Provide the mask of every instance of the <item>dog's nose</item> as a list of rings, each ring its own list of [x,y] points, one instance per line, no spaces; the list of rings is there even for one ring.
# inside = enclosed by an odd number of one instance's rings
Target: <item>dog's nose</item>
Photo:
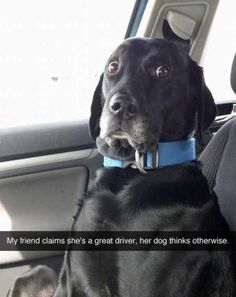
[[[137,112],[138,110],[137,105],[128,98],[124,97],[115,97],[115,96],[111,98],[109,105],[110,111],[114,114],[118,115],[119,114],[126,118],[134,116]]]

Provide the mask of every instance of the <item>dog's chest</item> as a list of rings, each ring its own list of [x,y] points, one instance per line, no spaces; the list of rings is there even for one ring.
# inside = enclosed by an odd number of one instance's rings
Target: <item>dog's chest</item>
[[[96,218],[97,221],[106,223],[103,228],[122,230],[129,230],[130,228],[140,230],[151,230],[168,229],[172,226],[174,230],[178,229],[182,230],[184,225],[190,230],[196,226],[197,216],[198,212],[201,212],[207,202],[211,200],[211,195],[205,179],[198,167],[191,164],[181,166],[171,166],[151,172],[146,175],[142,175],[136,170],[131,168],[125,169],[116,168],[112,169],[103,169],[100,174],[94,186],[90,190],[88,197],[85,201],[84,207],[88,210],[92,218]]]
[[[137,171],[118,169],[103,170],[96,182],[91,188],[85,200],[78,219],[75,224],[75,231],[119,231],[123,232],[130,231],[184,231],[199,230],[203,229],[202,222],[208,222],[209,212],[215,207],[205,180],[201,172],[197,167],[190,164],[185,166],[176,166],[153,172],[147,175],[141,175]],[[170,251],[116,251],[101,251],[92,255],[88,253],[72,253],[70,261],[72,271],[77,274],[79,279],[93,275],[88,281],[91,287],[95,286],[102,291],[105,283],[109,289],[110,296],[147,296],[151,297],[158,296],[180,296],[171,294],[173,285],[180,289],[179,284],[185,284],[185,280],[188,276],[186,273],[189,262],[188,252],[180,252],[177,256]],[[172,269],[167,269],[168,263],[172,263]],[[195,258],[195,254],[191,252],[191,259]],[[198,255],[196,252],[196,260]]]

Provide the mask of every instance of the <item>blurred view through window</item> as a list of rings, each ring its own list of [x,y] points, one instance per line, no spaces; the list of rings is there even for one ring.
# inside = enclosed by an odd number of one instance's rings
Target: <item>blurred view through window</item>
[[[70,121],[88,118],[92,95],[107,58],[111,51],[123,40],[135,1],[131,0],[101,0],[97,1],[87,0],[9,0],[0,2],[0,128],[56,122]]]

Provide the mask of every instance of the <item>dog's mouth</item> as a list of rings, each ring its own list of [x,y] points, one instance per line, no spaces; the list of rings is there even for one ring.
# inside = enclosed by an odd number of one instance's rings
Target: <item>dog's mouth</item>
[[[106,144],[111,148],[118,148],[119,146],[119,151],[123,153],[123,157],[125,154],[128,156],[132,155],[133,164],[135,164],[138,169],[139,169],[141,173],[145,174],[146,172],[144,168],[144,154],[150,149],[154,157],[155,154],[154,160],[155,164],[155,165],[152,166],[156,166],[156,146],[154,142],[150,144],[151,143],[146,143],[134,141],[134,140],[129,134],[122,131],[117,131],[114,133],[110,133],[109,136],[106,136],[105,139]]]
[[[126,133],[121,131],[116,131],[118,132],[111,133],[107,136],[105,138],[106,143],[111,147],[112,146],[118,141],[119,141],[120,145],[124,148],[129,148],[127,147],[132,146],[132,141],[130,136]]]
[[[108,146],[112,147],[113,146],[117,146],[118,142],[120,146],[125,149],[131,148],[135,151],[139,152],[140,153],[145,153],[149,150],[154,148],[152,147],[155,147],[156,143],[153,139],[153,141],[145,141],[147,142],[138,139],[133,136],[131,136],[126,132],[120,130],[118,131],[111,133],[105,137],[105,140]]]

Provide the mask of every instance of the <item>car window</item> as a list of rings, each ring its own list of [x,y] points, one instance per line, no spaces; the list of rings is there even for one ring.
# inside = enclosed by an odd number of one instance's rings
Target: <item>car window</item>
[[[236,49],[236,20],[235,16],[236,6],[236,1],[225,1],[221,0],[217,9],[215,18],[213,22],[212,26],[208,40],[205,50],[204,57],[202,63],[205,69],[205,75],[206,81],[209,87],[213,94],[215,101],[222,101],[234,99],[236,97],[230,86],[230,74],[232,63]]]
[[[87,118],[94,89],[104,66],[105,61],[113,48],[124,38],[135,0],[101,0],[97,1],[83,0],[42,0],[38,1],[26,0],[0,1],[0,128],[56,122],[70,121]]]

